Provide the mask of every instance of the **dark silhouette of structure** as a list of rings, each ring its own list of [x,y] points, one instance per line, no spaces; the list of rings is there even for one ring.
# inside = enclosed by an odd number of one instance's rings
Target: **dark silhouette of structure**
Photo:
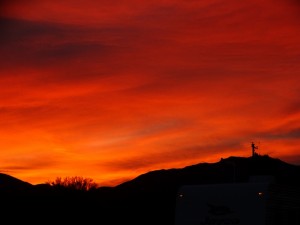
[[[259,155],[254,151],[259,148],[257,147],[259,146],[256,146],[254,142],[251,143],[252,153],[252,157]]]

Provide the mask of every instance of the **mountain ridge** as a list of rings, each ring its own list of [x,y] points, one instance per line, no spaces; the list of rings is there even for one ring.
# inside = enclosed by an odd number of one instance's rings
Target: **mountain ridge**
[[[104,224],[126,224],[137,225],[141,224],[146,225],[160,224],[165,225],[174,225],[176,202],[179,188],[185,185],[252,182],[264,178],[272,177],[274,181],[279,184],[295,187],[299,191],[300,183],[300,166],[290,164],[283,161],[266,156],[244,157],[231,156],[214,163],[201,163],[179,168],[164,169],[151,171],[140,175],[135,178],[114,187],[100,187],[95,190],[84,192],[58,188],[53,187],[45,184],[35,185],[24,185],[26,192],[16,188],[8,194],[0,188],[1,200],[3,208],[1,208],[3,217],[13,212],[13,215],[8,216],[9,221],[17,220],[13,222],[24,223],[24,219],[31,223],[41,224],[46,218],[48,222],[58,223],[57,221],[76,224],[83,223],[94,223],[95,220],[104,221]],[[25,217],[15,217],[16,213],[25,215]],[[9,178],[19,182],[12,177]]]
[[[201,170],[208,172],[208,170],[218,169],[223,170],[223,179],[216,179],[216,181],[231,182],[236,182],[247,181],[247,177],[241,177],[240,170],[246,170],[241,164],[251,166],[247,169],[251,169],[252,175],[259,174],[271,174],[275,175],[276,170],[283,169],[292,168],[300,170],[300,165],[296,165],[285,162],[278,158],[273,158],[267,155],[262,156],[261,155],[254,157],[250,157],[230,156],[226,158],[222,158],[216,162],[203,162],[186,166],[179,168],[171,168],[154,170],[141,174],[134,178],[112,187],[99,187],[99,189],[110,188],[114,188],[119,189],[124,187],[137,185],[138,183],[149,184],[152,182],[157,183],[157,178],[162,185],[167,180],[159,180],[160,175],[164,178],[169,176],[169,180],[176,177],[180,179],[184,176],[188,176],[191,177],[196,171]],[[19,188],[42,187],[47,186],[46,183],[33,184],[4,173],[0,173],[0,191],[4,188],[12,188],[21,187]],[[202,183],[199,181],[188,179],[184,180],[180,180],[183,182],[194,183]],[[277,171],[277,175],[281,182],[283,171]],[[207,180],[207,176],[202,177],[204,182],[215,182],[212,180]],[[275,169],[276,163],[280,168]],[[256,166],[250,164],[251,160]],[[266,168],[263,166],[269,166]]]
[[[295,172],[290,172],[296,170],[300,173],[300,166],[287,163],[277,158],[272,158],[266,155],[265,156],[245,157],[232,156],[213,163],[209,163],[205,162],[187,166],[180,168],[164,169],[151,171],[141,175],[131,180],[116,186],[116,188],[122,188],[126,186],[136,186],[146,180],[158,183],[156,179],[160,180],[160,185],[171,181],[174,185],[193,184],[216,183],[241,182],[247,182],[251,176],[273,175],[278,182],[282,183],[286,182],[291,184],[293,183],[297,183],[297,180],[293,181],[291,175],[295,175]],[[157,178],[161,175],[161,179]],[[169,180],[164,178],[169,177]],[[177,179],[176,183],[174,179]]]
[[[16,189],[29,188],[33,186],[33,185],[28,182],[26,182],[10,175],[4,173],[0,173],[0,189],[5,189],[7,190],[12,189]]]

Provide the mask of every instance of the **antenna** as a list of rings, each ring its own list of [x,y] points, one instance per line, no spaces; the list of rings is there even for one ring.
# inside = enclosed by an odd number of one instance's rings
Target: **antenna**
[[[254,151],[259,148],[257,147],[259,146],[256,146],[254,142],[251,143],[252,153],[252,157],[256,156],[258,154]]]

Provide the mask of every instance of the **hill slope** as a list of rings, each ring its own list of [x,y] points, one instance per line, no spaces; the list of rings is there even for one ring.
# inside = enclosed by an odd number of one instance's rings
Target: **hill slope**
[[[23,181],[12,176],[6,174],[0,173],[0,191],[7,191],[5,192],[12,191],[19,191],[27,189],[32,187],[32,184]]]
[[[202,163],[185,167],[184,168],[152,171],[141,175],[130,181],[121,184],[116,187],[118,189],[135,189],[135,191],[159,190],[160,189],[171,187],[177,188],[182,185],[214,183],[245,182],[247,182],[254,176],[273,176],[276,182],[281,183],[299,185],[300,183],[300,166],[288,164],[279,159],[275,159],[268,156],[259,156],[246,158],[242,157],[233,157],[233,156],[214,163]]]

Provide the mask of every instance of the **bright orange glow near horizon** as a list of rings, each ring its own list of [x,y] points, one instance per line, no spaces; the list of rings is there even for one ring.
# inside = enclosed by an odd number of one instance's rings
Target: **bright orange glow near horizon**
[[[114,186],[149,171],[160,169],[179,168],[203,162],[216,162],[223,158],[231,156],[251,156],[251,141],[259,145],[258,153],[280,159],[293,164],[300,164],[300,41],[300,3],[295,0],[248,0],[242,1],[207,0],[199,1],[167,0],[161,1],[115,0],[68,0],[64,1],[52,0],[5,0],[0,3],[0,171],[35,185],[53,180],[57,177],[76,176],[90,177],[101,186]]]

